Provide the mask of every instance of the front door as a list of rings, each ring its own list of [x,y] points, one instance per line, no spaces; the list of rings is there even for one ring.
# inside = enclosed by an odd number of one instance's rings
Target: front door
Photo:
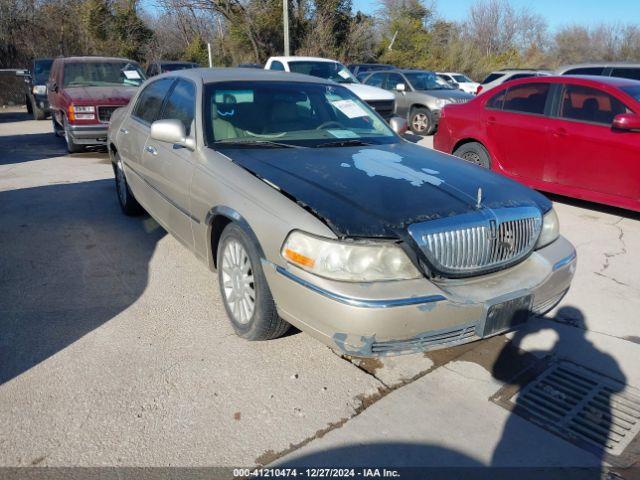
[[[149,137],[143,151],[143,167],[149,182],[162,198],[163,206],[165,213],[164,223],[171,232],[189,247],[193,247],[193,239],[192,222],[200,221],[191,216],[190,189],[195,163],[195,156],[193,152],[184,147],[155,140]],[[180,120],[185,128],[186,135],[195,138],[195,109],[196,87],[192,82],[184,79],[179,79],[171,90],[160,115],[157,119],[173,119]]]
[[[584,190],[606,195],[636,199],[640,198],[640,183],[633,173],[638,170],[640,143],[640,133],[617,131],[612,128],[613,118],[618,114],[630,112],[623,102],[608,93],[595,88],[578,85],[566,84],[563,90],[557,118],[553,120],[551,131],[551,150],[555,155],[558,166],[558,183],[576,190]]]

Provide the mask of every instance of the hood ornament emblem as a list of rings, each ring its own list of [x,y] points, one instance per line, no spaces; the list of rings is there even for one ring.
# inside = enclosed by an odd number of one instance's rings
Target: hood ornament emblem
[[[479,187],[477,191],[477,199],[476,208],[479,209],[481,208],[482,198],[482,188]]]

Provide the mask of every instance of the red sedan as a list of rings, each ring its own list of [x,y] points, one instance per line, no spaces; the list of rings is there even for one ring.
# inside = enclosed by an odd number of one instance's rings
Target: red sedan
[[[529,78],[506,83],[464,104],[450,104],[443,110],[434,144],[435,148],[503,174],[536,189],[634,210],[640,211],[640,81],[617,78],[561,76]]]

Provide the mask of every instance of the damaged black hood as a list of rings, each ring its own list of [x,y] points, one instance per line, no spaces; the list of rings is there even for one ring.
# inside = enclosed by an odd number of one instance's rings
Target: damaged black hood
[[[396,144],[352,147],[251,149],[245,148],[229,148],[224,150],[224,154],[255,175],[277,186],[285,194],[320,218],[340,237],[371,237],[402,238],[407,226],[414,223],[466,213],[477,208],[478,188],[482,190],[482,208],[537,206],[543,213],[551,208],[550,202],[542,195],[520,184],[456,158],[406,142]]]

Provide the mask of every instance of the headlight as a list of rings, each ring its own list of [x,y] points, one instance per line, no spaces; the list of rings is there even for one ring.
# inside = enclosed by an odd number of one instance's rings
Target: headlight
[[[435,102],[436,107],[441,108],[442,108],[449,103],[450,103],[450,101],[446,99],[436,99]]]
[[[281,254],[290,263],[317,275],[337,280],[365,282],[419,278],[421,274],[416,268],[401,248],[390,242],[347,242],[318,237],[298,231],[289,234],[282,247]]]
[[[556,213],[553,208],[543,216],[543,220],[541,232],[540,236],[536,245],[536,248],[541,248],[551,243],[557,239],[559,235],[559,220]]]
[[[46,92],[47,90],[45,85],[34,85],[32,89],[33,94],[43,95],[47,93]]]

